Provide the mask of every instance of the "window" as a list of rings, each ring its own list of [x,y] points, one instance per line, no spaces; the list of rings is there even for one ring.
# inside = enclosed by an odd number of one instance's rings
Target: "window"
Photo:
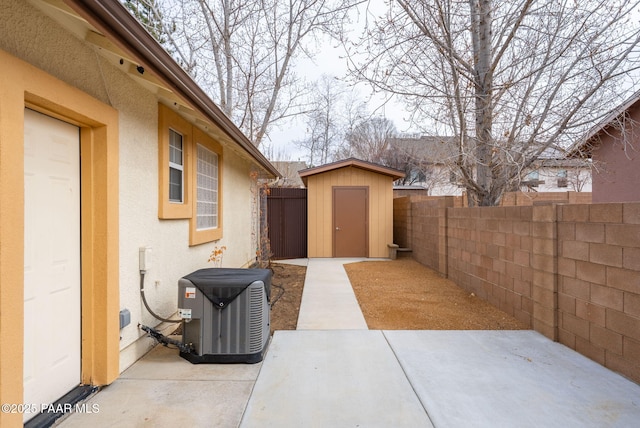
[[[568,187],[568,176],[567,171],[566,169],[562,169],[557,172],[557,178],[558,176],[557,183],[557,187],[562,188]]]
[[[196,230],[204,230],[216,228],[218,224],[218,157],[216,153],[197,143],[197,169]]]
[[[160,103],[159,110],[159,219],[189,219],[189,245],[197,245],[222,238],[222,181],[222,146],[211,137],[167,107]]]
[[[169,133],[169,201],[172,202],[183,203],[183,180],[184,176],[183,159],[183,139],[182,135],[170,128]]]
[[[158,216],[162,219],[183,219],[190,218],[192,210],[190,196],[189,163],[190,147],[192,135],[192,125],[187,121],[165,106],[160,103],[159,108],[158,130],[159,140],[158,150],[159,156],[159,193]]]
[[[528,174],[526,178],[526,184],[531,187],[538,187],[540,183],[539,176],[539,172],[537,171],[533,171],[529,173]]]
[[[221,203],[220,191],[221,181],[222,147],[206,134],[198,129],[194,129],[194,182],[193,191],[194,211],[190,223],[190,245],[197,245],[222,238]]]

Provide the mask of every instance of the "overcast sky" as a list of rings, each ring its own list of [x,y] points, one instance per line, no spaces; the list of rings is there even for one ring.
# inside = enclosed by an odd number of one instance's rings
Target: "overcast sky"
[[[312,59],[301,59],[295,70],[298,75],[303,76],[310,82],[318,79],[324,74],[341,78],[347,73],[347,61],[342,47],[336,46],[337,42],[326,38],[318,54]],[[303,160],[307,157],[305,151],[299,148],[293,141],[304,139],[305,135],[304,116],[284,122],[272,129],[269,134],[271,140],[266,140],[262,143],[273,148],[273,152],[277,159],[279,153],[283,152],[291,158],[286,160]],[[408,122],[404,120],[408,115],[398,103],[392,102],[384,105],[384,96],[369,102],[369,112],[386,117],[393,121],[398,131],[403,132],[408,130]],[[383,0],[371,0],[368,4],[368,13],[380,15],[384,12],[385,5]],[[353,22],[353,37],[358,37],[363,26],[365,12],[362,9],[359,15],[354,15]],[[367,99],[371,92],[369,88],[362,84],[357,87],[361,90],[363,101]]]

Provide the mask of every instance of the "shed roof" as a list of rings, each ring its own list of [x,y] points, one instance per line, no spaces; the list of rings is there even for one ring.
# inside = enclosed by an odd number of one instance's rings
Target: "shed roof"
[[[263,175],[274,177],[280,176],[278,171],[214,102],[127,10],[119,1],[89,0],[47,0],[35,4],[59,23],[85,41],[97,47],[97,51],[128,72],[130,76],[152,91],[167,105],[189,118],[196,124],[236,150],[253,159],[263,171]],[[220,129],[213,130],[211,124]]]
[[[389,176],[396,180],[404,177],[405,173],[401,171],[381,165],[357,159],[352,157],[347,159],[334,162],[315,167],[305,169],[298,172],[305,185],[307,185],[307,180],[309,176],[315,175],[343,168],[352,167],[361,169],[380,174]]]

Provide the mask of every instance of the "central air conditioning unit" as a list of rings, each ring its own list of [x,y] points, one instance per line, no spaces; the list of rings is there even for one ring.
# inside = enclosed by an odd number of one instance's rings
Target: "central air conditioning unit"
[[[191,352],[180,351],[180,356],[193,363],[256,363],[262,361],[267,346],[270,333],[270,293],[272,272],[267,269],[246,269],[210,268],[196,271],[180,279],[178,283],[179,288],[178,311],[183,320],[182,344],[191,347]]]

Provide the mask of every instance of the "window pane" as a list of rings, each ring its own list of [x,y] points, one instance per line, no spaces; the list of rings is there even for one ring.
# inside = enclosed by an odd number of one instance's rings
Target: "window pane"
[[[183,203],[183,136],[171,129],[169,131],[169,198],[170,202]]]
[[[183,202],[182,181],[183,174],[181,170],[174,168],[170,167],[169,184],[169,200],[172,202]]]
[[[216,228],[218,226],[218,158],[217,154],[200,145],[197,145],[197,197],[196,230]]]
[[[171,163],[179,165],[183,165],[183,137],[178,133],[170,129],[169,154],[169,159]]]

